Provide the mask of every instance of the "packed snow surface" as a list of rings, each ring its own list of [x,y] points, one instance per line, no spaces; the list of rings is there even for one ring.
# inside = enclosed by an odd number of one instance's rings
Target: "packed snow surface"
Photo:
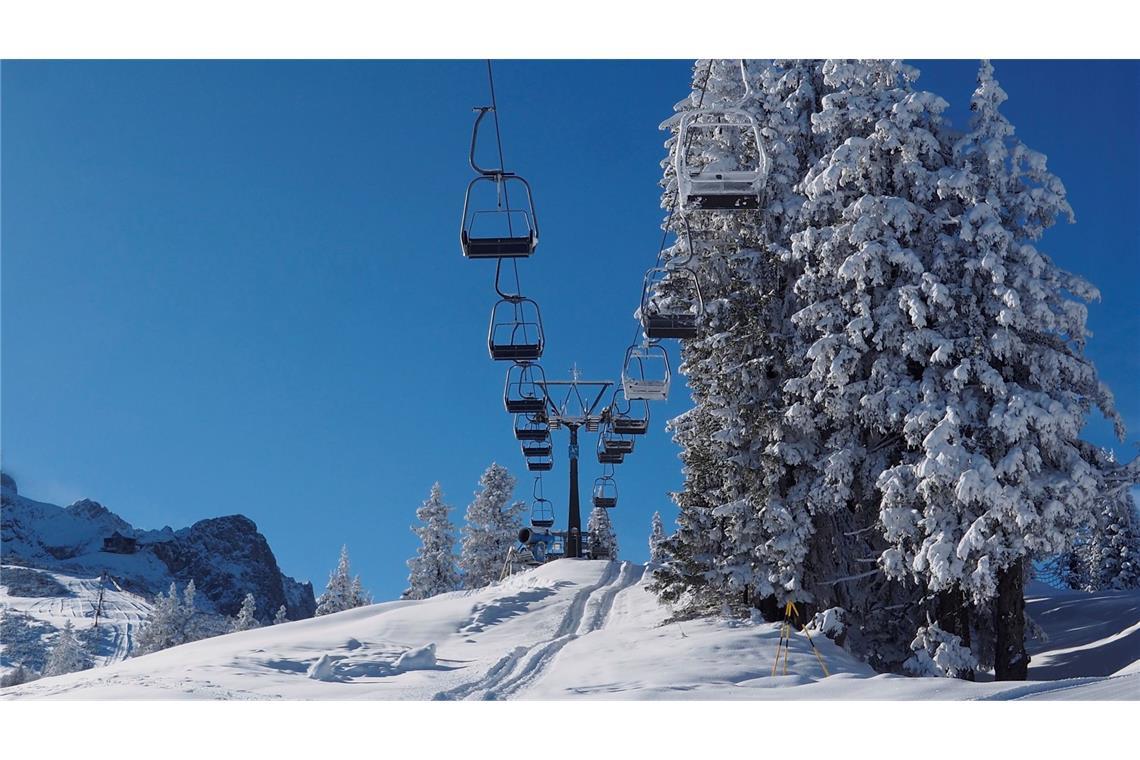
[[[108,665],[128,657],[133,650],[135,637],[152,610],[151,604],[143,597],[124,590],[110,577],[104,582],[100,576],[84,577],[42,570],[32,570],[6,565],[0,572],[1,582],[5,572],[32,572],[55,581],[62,592],[48,596],[33,596],[12,593],[12,589],[0,582],[0,608],[25,615],[61,630],[69,620],[78,632],[90,628],[95,624],[95,613],[102,592],[102,606],[99,618],[99,634],[93,655],[95,665]],[[3,658],[3,665],[0,670],[9,671],[7,658]],[[0,655],[9,644],[0,640]]]
[[[1136,628],[1138,594],[1121,592],[1084,596],[1101,604],[1096,617],[1069,595],[1031,598],[1034,613],[1054,639],[1035,654],[1029,677],[1037,679],[1060,673],[1063,680],[971,684],[959,680],[879,675],[819,634],[813,638],[832,676],[825,678],[804,634],[794,635],[785,675],[782,663],[773,677],[772,664],[780,634],[778,624],[712,618],[663,624],[669,613],[646,588],[649,575],[644,566],[618,562],[559,560],[479,590],[447,593],[427,600],[380,603],[330,615],[203,640],[95,670],[44,679],[2,691],[5,698],[136,699],[140,698],[313,699],[402,699],[425,700],[496,699],[1135,699],[1140,697]],[[1119,666],[1119,674],[1089,674],[1088,670]]]

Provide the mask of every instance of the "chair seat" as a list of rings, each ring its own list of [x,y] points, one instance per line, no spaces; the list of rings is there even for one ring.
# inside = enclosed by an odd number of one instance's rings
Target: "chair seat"
[[[754,209],[759,207],[759,197],[753,192],[726,191],[722,193],[706,191],[694,191],[688,195],[686,200],[688,204],[696,208],[718,210]]]
[[[497,344],[491,343],[489,347],[491,358],[495,360],[526,361],[538,360],[541,356],[542,350],[542,344]]]
[[[696,315],[686,314],[676,315],[656,315],[645,317],[643,321],[643,326],[646,337],[650,339],[689,339],[697,337]]]
[[[464,255],[468,258],[475,259],[500,258],[516,258],[530,256],[535,250],[535,241],[532,235],[517,237],[469,237],[465,232],[462,239]]]
[[[522,399],[514,398],[509,398],[505,400],[506,410],[510,413],[531,413],[540,412],[545,409],[545,400],[537,398],[526,398]]]
[[[642,435],[647,433],[648,429],[648,420],[628,419],[617,418],[612,421],[612,428],[615,433],[637,435]]]
[[[534,462],[528,461],[527,466],[529,471],[550,471],[553,466],[553,462],[548,461],[546,462]]]
[[[615,497],[593,497],[593,503],[595,507],[608,509],[616,506],[617,500]]]

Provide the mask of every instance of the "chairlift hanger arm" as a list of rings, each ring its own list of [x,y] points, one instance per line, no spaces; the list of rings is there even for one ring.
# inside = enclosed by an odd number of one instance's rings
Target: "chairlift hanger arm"
[[[475,157],[479,128],[480,124],[487,113],[496,111],[495,106],[478,106],[472,109],[478,113],[473,126],[469,156],[469,164],[474,171],[481,175],[486,177],[499,178],[507,176],[513,176],[512,173],[506,172],[504,166],[497,169],[486,169],[478,165]]]

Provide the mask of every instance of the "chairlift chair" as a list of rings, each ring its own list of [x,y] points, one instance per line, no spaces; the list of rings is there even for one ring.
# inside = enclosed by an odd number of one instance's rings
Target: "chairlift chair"
[[[533,498],[530,521],[532,526],[536,528],[549,528],[553,526],[555,521],[553,503],[543,497],[541,476],[536,476],[533,491]]]
[[[600,464],[613,464],[611,465],[622,464],[624,461],[624,454],[607,452],[603,449],[599,449],[597,453],[597,459]]]
[[[622,372],[622,383],[626,398],[630,400],[667,400],[671,381],[671,375],[667,352],[659,345],[650,343],[643,345],[632,345],[627,350]]]
[[[551,471],[553,467],[553,461],[552,457],[548,456],[545,458],[530,458],[526,459],[528,471],[535,472],[542,472]]]
[[[647,433],[650,419],[650,411],[648,402],[644,400],[630,401],[625,396],[623,387],[619,386],[615,391],[608,410],[609,426],[614,433],[625,435],[642,435]]]
[[[479,113],[473,127],[469,160],[471,166],[478,174],[469,184],[465,195],[461,227],[461,245],[464,256],[471,259],[514,258],[530,256],[535,250],[538,240],[538,227],[530,185],[526,180],[512,172],[507,172],[503,169],[484,169],[476,163],[475,154],[479,125],[491,107],[478,108]],[[520,190],[526,201],[525,208],[510,208],[510,189]],[[489,202],[490,188],[494,189],[494,205]],[[482,200],[485,190],[487,201]]]
[[[627,454],[632,452],[634,448],[634,440],[627,434],[618,433],[613,430],[611,425],[607,425],[601,432],[599,439],[601,447],[608,453],[619,454]]]
[[[697,324],[699,315],[703,313],[704,305],[696,273],[689,267],[658,267],[649,270],[645,276],[641,304],[639,312],[645,337],[650,340],[667,339],[690,339],[698,336]]]
[[[544,346],[544,336],[539,308],[536,302],[531,299],[520,296],[512,296],[499,300],[493,307],[488,335],[488,346],[491,359],[521,362],[537,361],[541,356]]]
[[[530,459],[533,458],[549,458],[552,454],[552,446],[548,438],[545,442],[527,442],[522,445],[522,451],[524,458]]]
[[[761,139],[759,125],[752,114],[737,108],[723,109],[704,109],[688,111],[681,116],[675,151],[675,168],[678,185],[679,204],[682,210],[704,209],[723,210],[755,209],[759,207],[769,168],[769,161]],[[697,154],[690,156],[689,151],[692,136],[699,133],[715,133],[729,141],[736,149],[737,166],[725,166],[723,162],[701,163],[697,161]],[[752,154],[756,159],[754,165],[739,166],[739,162],[751,163]],[[729,135],[739,136],[734,141]]]
[[[516,439],[520,441],[548,441],[550,437],[549,429],[545,417],[541,415],[534,415],[516,414],[514,421],[514,431]]]
[[[603,476],[595,479],[592,499],[594,507],[608,509],[615,507],[617,503],[617,489],[616,482],[611,476]]]
[[[508,413],[536,414],[546,410],[546,397],[544,389],[545,375],[540,365],[523,362],[511,366],[507,372],[504,391],[504,403]]]

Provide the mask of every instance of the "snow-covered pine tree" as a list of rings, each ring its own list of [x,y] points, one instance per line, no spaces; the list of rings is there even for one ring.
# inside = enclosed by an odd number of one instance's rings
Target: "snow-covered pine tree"
[[[354,577],[349,590],[348,608],[354,608],[369,605],[373,603],[372,595],[363,589],[359,575]]]
[[[590,552],[593,557],[614,560],[618,559],[618,544],[608,510],[600,507],[594,507],[588,517],[586,529],[590,535]]]
[[[666,538],[663,527],[662,519],[659,512],[655,511],[651,519],[651,531],[648,542],[649,548],[649,561],[657,565],[665,560],[665,553],[662,545]]]
[[[350,579],[350,564],[346,545],[342,545],[337,567],[330,575],[325,591],[317,600],[316,617],[339,612],[352,608],[352,583]]]
[[[185,588],[180,598],[176,585],[173,581],[167,594],[158,594],[150,615],[135,640],[134,656],[147,654],[200,639],[207,635],[197,615],[195,582],[191,580]]]
[[[260,627],[260,623],[255,616],[256,610],[256,599],[252,593],[247,593],[244,598],[240,609],[233,623],[232,628],[233,632],[249,630]]]
[[[713,516],[711,507],[715,500],[719,483],[718,462],[724,454],[724,444],[713,437],[717,424],[706,406],[698,405],[670,421],[674,441],[680,445],[684,484],[682,490],[671,495],[679,510],[676,530],[660,546],[664,559],[662,565],[654,570],[649,588],[662,602],[676,606],[674,615],[681,619],[715,612],[721,605],[720,590],[710,582],[711,568],[724,540],[721,520]]]
[[[778,491],[795,484],[794,470],[805,453],[798,431],[783,426],[782,386],[794,348],[786,323],[796,266],[787,254],[802,200],[795,189],[812,154],[809,116],[815,105],[820,77],[817,62],[747,62],[743,68],[750,87],[744,88],[741,61],[697,61],[692,94],[676,110],[735,107],[753,114],[761,125],[770,167],[763,208],[759,212],[701,211],[671,214],[668,224],[678,235],[678,242],[664,253],[666,266],[684,266],[697,274],[705,301],[700,337],[683,343],[681,372],[686,375],[697,414],[681,416],[673,426],[685,465],[685,489],[674,497],[681,509],[677,532],[665,544],[670,561],[658,571],[654,587],[663,598],[719,606],[718,599],[743,608],[775,592],[773,581],[784,586],[779,560],[771,550],[792,546],[784,534],[805,531],[797,513],[783,506]],[[681,148],[693,163],[737,161],[755,165],[755,145],[727,139],[735,130],[697,130],[689,144],[678,147],[675,133],[667,143],[671,155],[665,162],[663,206],[674,209],[677,200],[672,153]],[[675,126],[678,116],[665,125]]]
[[[1083,350],[1088,335],[1085,303],[1099,297],[1092,285],[1058,267],[1034,245],[1056,218],[1073,218],[1062,183],[1047,170],[1044,156],[1023,146],[998,108],[1006,98],[987,61],[982,64],[972,102],[971,130],[955,145],[954,166],[939,178],[936,197],[949,204],[936,212],[935,222],[944,228],[931,253],[897,291],[898,310],[904,317],[900,355],[908,362],[912,391],[889,390],[884,399],[904,415],[900,428],[909,454],[881,474],[882,522],[891,547],[882,553],[881,564],[892,577],[912,577],[938,596],[940,606],[969,609],[974,622],[989,626],[979,616],[992,615],[994,666],[997,679],[1025,679],[1027,672],[1023,581],[1030,560],[1066,551],[1094,519],[1103,478],[1096,449],[1078,438],[1090,410],[1095,406],[1124,433],[1109,394]],[[971,622],[960,615],[954,624],[941,626],[967,640]]]
[[[410,528],[422,540],[416,556],[406,562],[410,568],[409,587],[403,594],[406,599],[423,599],[458,589],[460,581],[459,573],[454,553],[455,529],[448,516],[451,507],[444,502],[440,483],[434,483],[429,496],[417,510],[416,515],[421,524]]]
[[[278,608],[271,625],[277,625],[289,621],[287,609],[284,604]]]
[[[1140,520],[1133,491],[1125,482],[1103,492],[1097,522],[1090,532],[1081,538],[1070,554],[1072,564],[1078,565],[1083,574],[1083,585],[1073,585],[1091,591],[1135,589],[1140,587]]]
[[[78,639],[71,621],[67,620],[58,635],[43,672],[43,676],[55,676],[86,669],[92,666],[90,654]]]
[[[463,574],[463,586],[468,589],[479,588],[498,580],[507,551],[515,543],[521,524],[520,516],[526,506],[522,501],[510,502],[516,486],[516,480],[505,467],[492,463],[480,477],[480,488],[467,508],[459,561],[459,566]]]

